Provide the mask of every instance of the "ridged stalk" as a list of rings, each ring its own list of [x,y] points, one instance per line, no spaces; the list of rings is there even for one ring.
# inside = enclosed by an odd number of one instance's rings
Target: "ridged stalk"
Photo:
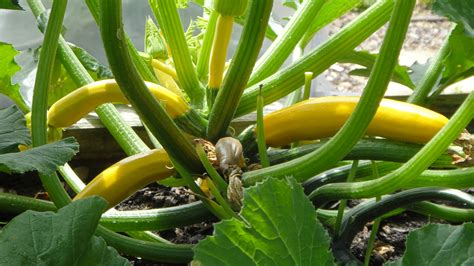
[[[175,161],[191,170],[194,174],[201,172],[201,165],[193,147],[166,112],[163,107],[159,104],[149,91],[132,63],[130,55],[128,52],[123,27],[121,12],[122,12],[121,1],[108,0],[106,1],[101,1],[101,19],[100,28],[104,46],[111,69],[122,91],[132,105],[153,134],[163,146],[168,153]]]
[[[214,38],[216,25],[219,14],[214,10],[212,10],[210,15],[208,23],[205,31],[203,40],[200,52],[198,58],[196,69],[198,77],[201,81],[203,80],[207,80],[207,76],[209,72],[209,60],[212,47],[213,40]]]
[[[305,0],[299,7],[285,27],[283,33],[279,34],[262,56],[258,60],[254,68],[255,70],[250,78],[248,85],[253,85],[257,83],[272,74],[276,72],[285,61],[294,49],[304,35],[323,5],[325,4],[327,0]]]
[[[188,49],[183,29],[176,5],[176,1],[172,0],[149,0],[149,3],[154,15],[158,22],[170,49],[180,84],[191,100],[191,104],[200,110],[203,106],[205,93],[204,88],[199,81]]]
[[[386,23],[389,18],[394,4],[394,0],[383,0],[377,2],[364,12],[355,20],[336,34],[294,63],[263,80],[259,84],[264,84],[263,93],[265,104],[272,103],[304,85],[305,80],[304,73],[308,71],[313,72],[313,77],[316,77],[337,61],[342,56],[346,53],[350,52],[382,26]],[[256,84],[247,89],[241,98],[240,103],[235,114],[236,118],[256,110],[256,98],[260,87]]]
[[[112,104],[105,104],[96,108],[96,112],[104,125],[118,143],[122,149],[128,153],[136,153],[148,150],[149,149],[133,130],[130,126],[129,127]],[[94,80],[80,62],[62,36],[59,37],[58,57],[65,68],[76,84],[76,85],[80,87],[88,84],[94,82]],[[28,4],[32,11],[34,16],[37,17],[47,10],[45,8],[40,0],[28,0]]]
[[[273,0],[253,0],[250,2],[248,14],[238,46],[221,88],[220,88],[215,102],[210,113],[207,131],[208,139],[212,141],[216,141],[221,137],[225,136],[229,125],[234,116],[234,114],[251,73],[264,39],[265,35],[265,30],[267,26],[273,4]]]
[[[441,153],[457,138],[474,116],[474,92],[471,92],[464,102],[445,126],[433,137],[431,141],[424,146],[415,156],[402,166],[395,171],[379,179],[362,182],[341,184],[329,184],[318,189],[311,193],[310,197],[317,205],[331,199],[352,198],[367,198],[390,193],[406,185],[417,176],[421,174],[428,166],[432,164]]]
[[[31,119],[32,127],[32,144],[35,147],[47,144],[48,140],[47,135],[47,112],[48,92],[51,82],[53,71],[52,65],[54,64],[58,45],[58,41],[62,28],[62,23],[67,5],[67,1],[54,1],[49,18],[44,37],[43,45],[40,54],[34,88],[34,93],[32,107],[32,115]],[[71,201],[63,187],[56,173],[49,175],[40,174],[39,176],[44,187],[54,201],[57,207],[61,207],[66,205]]]
[[[311,153],[289,162],[284,163],[263,169],[250,172],[244,173],[243,178],[244,185],[250,185],[266,177],[270,176],[274,178],[283,178],[290,175],[294,176],[299,181],[303,181],[325,170],[343,158],[352,148],[364,134],[376,112],[379,104],[382,99],[396,65],[410,19],[415,2],[414,0],[397,0],[388,29],[379,54],[365,89],[353,113],[348,120],[335,136],[319,149]]]

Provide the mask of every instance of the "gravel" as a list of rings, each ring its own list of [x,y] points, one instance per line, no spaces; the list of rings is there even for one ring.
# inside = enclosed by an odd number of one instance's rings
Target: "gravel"
[[[409,66],[416,61],[423,63],[429,58],[432,57],[441,46],[443,41],[450,31],[451,23],[444,18],[433,14],[428,6],[421,4],[417,4],[408,31],[401,53],[400,60],[400,64]],[[363,89],[366,82],[366,77],[349,76],[348,72],[361,67],[353,64],[343,64],[335,63],[326,73],[326,77],[334,87],[335,92],[339,94],[359,94]],[[387,25],[375,33],[358,47],[357,50],[366,50],[372,53],[377,53],[382,43],[386,31]],[[336,21],[329,26],[329,35],[334,34],[358,16],[359,12],[351,12]],[[388,94],[401,94],[409,92],[410,90],[400,85],[388,90]]]

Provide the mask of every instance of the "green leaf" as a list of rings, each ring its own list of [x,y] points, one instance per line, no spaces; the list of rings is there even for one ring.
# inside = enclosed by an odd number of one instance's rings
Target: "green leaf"
[[[337,62],[358,64],[367,68],[353,70],[348,74],[360,76],[369,77],[371,71],[377,57],[377,54],[372,54],[367,51],[354,51],[340,58]],[[392,82],[393,81],[406,86],[414,90],[415,85],[412,81],[409,74],[409,68],[398,64],[395,68],[392,78]]]
[[[11,107],[1,110],[0,111],[0,156],[5,153],[16,152],[18,151],[18,144],[27,145],[31,145],[31,141],[29,129],[26,126],[26,122],[22,112],[18,108],[17,106],[9,106]]]
[[[432,3],[432,8],[434,12],[440,15],[448,17],[452,21],[464,26],[464,30],[466,34],[474,38],[474,2],[471,0],[437,0]]]
[[[282,3],[283,6],[286,6],[296,10],[300,4],[300,1],[296,0],[283,0]]]
[[[58,211],[59,213],[27,211],[14,218],[3,230],[0,235],[0,265],[130,265],[125,258],[120,257],[115,249],[108,247],[103,239],[93,235],[95,231],[102,213],[108,204],[104,199],[97,197],[92,197],[82,200],[75,201]]]
[[[67,162],[79,151],[79,145],[73,137],[70,137],[56,142],[32,148],[22,152],[3,154],[0,155],[0,172],[13,173],[24,173],[30,171],[37,171],[45,175],[49,175],[55,172],[58,166],[64,165]]]
[[[432,61],[432,60],[428,59],[425,63],[420,63],[417,61],[416,61],[409,67],[410,69],[410,73],[409,71],[410,78],[416,86],[420,81],[421,81],[427,70]]]
[[[0,0],[0,9],[20,10],[24,10],[18,2],[20,2],[17,0]]]
[[[303,38],[303,42],[305,45],[310,41],[314,34],[334,20],[360,4],[362,0],[327,0],[318,13],[313,22],[309,27],[308,30]]]
[[[20,86],[17,84],[12,84],[12,77],[21,69],[19,65],[15,62],[14,58],[19,52],[14,49],[12,45],[0,42],[0,93],[4,94],[14,101],[22,110],[22,111],[27,112],[29,108],[26,103],[20,92]]]
[[[441,85],[446,86],[451,84],[473,74],[474,68],[474,37],[467,36],[464,31],[462,27],[458,25],[452,32],[449,38],[449,47],[450,51],[444,62],[445,67],[442,73],[442,77],[440,83]]]
[[[385,265],[423,265],[427,266],[450,265],[474,265],[474,224],[469,223],[458,226],[453,226],[445,224],[431,224],[417,230],[412,231],[407,237],[405,254],[400,260],[388,263]]]
[[[93,78],[95,80],[109,79],[113,77],[112,71],[106,66],[102,64],[92,55],[82,48],[73,44],[68,43],[74,53],[85,68],[86,68]]]
[[[208,237],[196,245],[194,249],[195,255],[194,259],[204,265],[333,265],[334,260],[329,250],[329,237],[321,224],[317,221],[314,208],[305,195],[300,185],[292,178],[281,180],[269,178],[265,181],[245,190],[244,195],[243,207],[241,214],[243,221],[235,219],[223,221],[215,225],[214,236]]]

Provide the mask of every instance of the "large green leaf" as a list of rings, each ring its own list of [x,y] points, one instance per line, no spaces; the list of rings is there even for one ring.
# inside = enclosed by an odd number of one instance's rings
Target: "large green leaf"
[[[214,235],[198,243],[194,249],[195,255],[194,259],[204,265],[333,265],[334,260],[329,249],[329,238],[321,224],[317,221],[314,208],[305,195],[300,185],[292,178],[280,180],[270,178],[265,181],[245,190],[244,195],[243,208],[241,212],[242,221],[236,219],[226,220],[215,225]]]
[[[20,1],[16,0],[0,0],[0,9],[4,9],[19,10],[24,10],[18,2]]]
[[[58,166],[64,165],[67,162],[79,151],[79,145],[73,137],[69,137],[62,140],[26,150],[27,151],[13,153],[3,154],[0,155],[0,172],[13,173],[24,173],[30,171],[37,171],[43,174],[48,175],[54,173]]]
[[[0,110],[0,155],[5,153],[14,152],[18,152],[18,144],[26,145],[31,145],[30,133],[28,129],[25,124],[25,119],[22,112],[18,108],[17,106],[12,106],[2,110]]]
[[[450,265],[474,265],[474,224],[469,223],[458,226],[454,226],[443,224],[431,224],[420,229],[413,231],[407,236],[406,249],[404,256],[399,260],[385,265],[422,265],[427,266]]]
[[[0,93],[6,95],[16,103],[22,110],[22,111],[27,112],[29,108],[26,103],[20,92],[20,86],[17,84],[12,84],[12,77],[21,69],[19,65],[15,62],[14,58],[19,52],[14,49],[12,45],[0,42]]]
[[[433,11],[438,14],[447,17],[451,20],[455,22],[464,26],[465,33],[470,36],[474,38],[474,1],[470,0],[437,0],[433,2],[432,7]]]
[[[63,208],[56,213],[27,211],[13,219],[10,223],[5,226],[0,234],[0,265],[130,265],[127,260],[119,256],[116,250],[107,246],[104,240],[93,235],[95,231],[102,213],[108,205],[106,201],[98,197],[93,197],[82,200],[75,201]]]

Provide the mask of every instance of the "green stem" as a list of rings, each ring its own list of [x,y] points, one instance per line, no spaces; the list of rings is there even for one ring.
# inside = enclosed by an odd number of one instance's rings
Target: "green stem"
[[[339,258],[345,258],[341,263],[346,263],[355,259],[349,250],[351,244],[354,237],[368,221],[373,220],[392,210],[411,205],[417,202],[427,200],[443,200],[461,204],[471,209],[474,207],[474,198],[470,195],[461,191],[452,189],[432,188],[419,188],[400,192],[396,194],[384,197],[378,202],[372,201],[359,205],[347,212],[344,218],[341,229],[341,233],[338,237],[334,239],[333,248],[333,253]]]
[[[47,144],[47,112],[48,90],[51,83],[53,68],[51,67],[54,63],[58,45],[58,41],[62,27],[62,23],[67,5],[67,1],[54,1],[49,18],[44,37],[43,45],[40,54],[34,88],[34,93],[32,107],[32,115],[31,119],[32,127],[32,143],[34,147]],[[49,175],[39,174],[42,183],[44,187],[57,206],[61,207],[66,205],[71,201],[63,187],[56,173]]]
[[[354,183],[338,184],[328,184],[318,189],[311,193],[310,197],[317,205],[330,199],[349,198],[363,198],[376,196],[390,193],[400,188],[405,186],[412,180],[419,175],[443,153],[453,140],[455,140],[471,120],[474,116],[474,92],[471,92],[464,102],[445,126],[411,159],[401,167],[380,179]]]
[[[95,110],[101,120],[117,142],[127,154],[149,150],[145,143],[141,140],[131,127],[127,125],[116,109],[112,104],[105,104],[100,106]],[[62,36],[60,36],[59,39],[58,55],[60,60],[67,71],[74,81],[79,86],[83,86],[93,82],[94,80],[80,62]],[[39,0],[28,0],[28,3],[35,17],[39,17],[46,10],[41,1]]]
[[[243,181],[244,185],[251,185],[267,176],[271,176],[275,178],[284,178],[285,176],[292,175],[299,181],[303,181],[327,169],[327,167],[333,165],[342,159],[352,148],[364,134],[376,112],[379,104],[382,99],[398,60],[399,55],[409,23],[415,0],[397,0],[388,29],[381,48],[380,52],[363,93],[353,113],[348,120],[335,136],[319,149],[311,153],[289,162],[284,163],[263,169],[245,173],[243,176]]]
[[[440,49],[437,53],[433,58],[428,68],[424,74],[422,78],[413,92],[406,101],[418,105],[426,105],[428,98],[429,94],[434,86],[435,86],[444,67],[444,60],[450,51],[449,40],[449,33],[442,45]]]
[[[338,210],[336,221],[334,229],[334,235],[339,235],[340,227],[344,213],[347,204],[347,200],[341,200],[339,205]],[[356,174],[359,162],[358,160],[354,160],[351,166],[350,172],[347,178],[347,182],[351,182],[353,181]]]
[[[256,132],[257,136],[258,152],[261,166],[264,168],[270,166],[269,158],[267,152],[267,147],[265,141],[264,125],[263,116],[263,102],[264,102],[263,98],[260,94],[257,98],[257,128]]]
[[[170,49],[180,84],[191,100],[192,105],[199,109],[203,108],[205,94],[205,90],[201,83],[200,83],[190,55],[183,29],[176,5],[176,1],[172,0],[149,0],[149,3],[154,15],[158,22]]]
[[[303,73],[309,71],[313,72],[315,78],[338,60],[343,55],[351,51],[387,22],[394,4],[393,0],[376,1],[377,2],[364,12],[356,19],[332,37],[296,62],[265,79],[259,83],[264,84],[263,95],[265,99],[265,104],[271,103],[283,97],[303,85],[305,80]],[[256,107],[256,98],[258,94],[259,86],[256,84],[246,90],[242,97],[235,115],[235,118],[254,111]]]
[[[238,46],[224,80],[222,86],[219,90],[217,97],[210,113],[207,131],[208,139],[212,141],[216,141],[221,137],[226,135],[230,123],[234,116],[235,111],[238,105],[254,65],[257,58],[265,36],[265,30],[267,26],[273,4],[273,0],[252,0],[249,9],[248,14]]]
[[[466,209],[459,208],[442,205],[433,203],[428,201],[420,202],[408,206],[407,208],[412,211],[432,217],[439,219],[441,219],[452,222],[469,222],[467,221],[474,222],[474,208]]]
[[[212,180],[214,182],[215,182],[220,192],[225,194],[224,195],[226,196],[228,185],[225,181],[220,175],[210,162],[201,144],[197,144],[196,146],[196,150],[201,162],[206,170],[207,173]]]
[[[249,85],[253,85],[257,83],[272,74],[276,72],[292,52],[298,43],[306,32],[323,5],[328,1],[326,0],[307,0],[302,3],[293,15],[288,23],[285,27],[283,33],[279,34],[276,39],[259,59],[256,63],[254,68],[255,70],[249,80]]]
[[[366,251],[364,255],[364,266],[368,266],[370,261],[370,258],[372,253],[373,247],[379,228],[381,221],[382,217],[377,217],[374,221],[372,227],[371,233],[368,241]],[[373,179],[375,179],[379,178],[379,175],[377,167],[375,161],[371,161],[371,163],[373,174]],[[381,196],[377,196],[375,199],[376,203],[377,202],[381,200]]]
[[[121,1],[108,0],[106,1],[101,1],[101,19],[100,28],[104,46],[111,69],[122,91],[153,134],[159,141],[174,160],[181,165],[189,168],[193,173],[198,173],[203,169],[193,147],[163,108],[152,95],[148,89],[135,68],[128,51],[122,23],[122,12]]]
[[[207,76],[209,71],[209,60],[212,47],[213,40],[214,38],[216,25],[219,14],[214,10],[212,10],[209,19],[205,32],[197,62],[196,70],[199,80],[203,81],[207,80]]]

